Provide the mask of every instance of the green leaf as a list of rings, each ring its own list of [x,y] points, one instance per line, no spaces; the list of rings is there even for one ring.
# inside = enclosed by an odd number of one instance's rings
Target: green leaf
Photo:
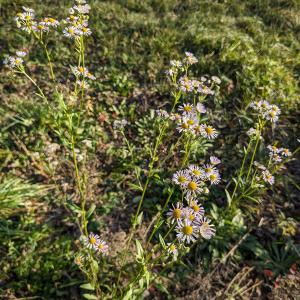
[[[96,205],[94,204],[92,204],[89,210],[88,210],[86,218],[88,219],[92,214],[94,211],[96,207]]]
[[[230,208],[232,201],[232,199],[228,191],[226,190],[228,189],[225,189],[226,196],[227,196],[228,205]]]
[[[130,288],[126,294],[122,299],[123,300],[128,300],[132,299],[132,293],[133,293],[132,289],[132,285],[130,285]]]
[[[85,299],[94,300],[98,300],[98,299],[95,295],[91,294],[83,294],[83,296]]]
[[[142,257],[143,255],[143,251],[144,253],[141,243],[137,240],[136,239],[136,244],[137,252],[138,256]]]
[[[84,284],[80,285],[80,288],[88,290],[94,290],[95,288],[89,283]]]
[[[164,250],[165,248],[166,250],[166,245],[164,240],[162,236],[159,234],[159,239],[161,244]]]

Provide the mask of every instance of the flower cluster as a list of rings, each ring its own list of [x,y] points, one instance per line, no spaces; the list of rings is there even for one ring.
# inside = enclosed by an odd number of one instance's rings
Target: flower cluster
[[[76,67],[72,66],[71,69],[76,78],[76,84],[82,89],[87,89],[89,88],[89,84],[85,81],[87,80],[85,79],[96,80],[96,78],[92,73],[91,74],[87,68],[80,66]]]
[[[273,146],[269,145],[267,147],[269,151],[269,156],[272,161],[276,163],[277,163],[281,162],[283,158],[290,157],[291,155],[291,153],[289,149],[285,148],[279,148],[274,145]]]
[[[194,165],[190,165],[187,169],[178,171],[173,175],[173,182],[181,188],[185,193],[188,197],[203,193],[209,193],[207,186],[208,181],[211,185],[215,185],[219,183],[221,179],[220,173],[216,167],[216,165],[220,163],[219,159],[213,156],[210,159],[210,164],[205,164],[200,167]]]
[[[104,255],[107,255],[108,250],[108,246],[106,242],[100,238],[97,234],[91,233],[87,236],[83,236],[80,238],[86,248],[90,250],[93,250]]]
[[[271,105],[268,101],[264,100],[259,100],[261,101],[255,101],[250,103],[250,107],[251,107],[256,111],[257,111],[259,115],[262,119],[269,120],[273,123],[274,123],[278,120],[280,113],[280,109],[275,105]]]
[[[54,28],[58,27],[59,23],[56,19],[48,17],[43,19],[39,21],[35,19],[35,12],[33,9],[22,6],[23,12],[20,12],[16,15],[15,20],[17,24],[18,28],[25,31],[29,33],[33,31],[38,33],[49,32],[50,28]]]
[[[188,197],[188,206],[184,207],[182,203],[178,203],[170,209],[167,215],[171,223],[175,223],[176,225],[175,229],[177,233],[177,237],[179,242],[188,244],[191,242],[195,242],[199,236],[201,236],[206,239],[210,239],[215,233],[214,225],[210,224],[211,221],[204,216],[204,210],[202,206],[198,202],[195,198]]]
[[[210,139],[215,139],[218,135],[217,130],[210,125],[200,123],[200,115],[206,112],[206,107],[201,103],[199,102],[195,105],[190,103],[186,103],[178,107],[178,113],[172,114],[169,116],[166,111],[161,110],[157,112],[159,116],[167,118],[168,116],[172,120],[176,121],[177,125],[177,130],[180,132],[190,133],[196,136],[200,135],[205,138]]]
[[[69,9],[69,14],[70,14],[63,22],[67,25],[63,31],[63,34],[67,37],[76,39],[82,36],[88,36],[92,34],[91,30],[88,26],[88,21],[89,17],[88,15],[91,8],[89,4],[87,4],[85,0],[74,0],[77,2],[76,3],[73,7]]]
[[[9,69],[14,70],[14,69],[21,70],[23,67],[23,56],[24,58],[27,54],[27,52],[23,51],[16,51],[16,56],[10,56],[5,59],[4,59],[3,63],[8,66]]]

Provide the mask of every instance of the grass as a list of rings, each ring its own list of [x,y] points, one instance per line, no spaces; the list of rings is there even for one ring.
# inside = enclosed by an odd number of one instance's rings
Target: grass
[[[94,35],[88,40],[86,60],[89,68],[98,78],[85,100],[85,113],[76,134],[78,139],[77,150],[84,160],[84,172],[88,174],[88,207],[97,206],[88,226],[91,231],[101,231],[112,246],[112,251],[118,251],[129,232],[130,222],[129,215],[136,207],[141,196],[134,180],[136,172],[145,173],[153,140],[157,132],[153,112],[158,108],[169,108],[170,96],[164,73],[170,59],[178,58],[186,51],[192,51],[200,60],[193,70],[195,77],[204,74],[218,75],[222,80],[220,95],[215,102],[206,104],[215,111],[210,117],[221,133],[218,143],[201,145],[191,155],[195,159],[212,151],[222,158],[222,187],[213,190],[205,206],[217,226],[216,239],[196,245],[180,264],[171,271],[167,271],[144,294],[143,298],[168,299],[211,299],[215,297],[250,297],[257,294],[284,299],[280,292],[300,279],[298,274],[288,277],[292,265],[299,262],[299,240],[293,224],[298,221],[299,164],[296,160],[288,163],[283,175],[277,176],[275,187],[257,198],[259,205],[245,201],[229,210],[224,189],[241,163],[246,137],[244,133],[252,124],[248,108],[251,100],[264,98],[280,106],[282,113],[275,137],[278,144],[293,149],[298,148],[299,116],[299,92],[300,6],[297,1],[237,1],[176,1],[167,0],[117,1],[89,1],[92,7],[90,25]],[[73,262],[80,233],[76,225],[78,194],[73,176],[73,164],[66,144],[59,137],[68,134],[68,124],[58,98],[51,99],[58,107],[53,115],[35,94],[31,84],[20,77],[10,77],[3,68],[0,79],[0,155],[1,169],[0,198],[0,225],[1,255],[0,295],[4,299],[81,299],[82,295],[79,285],[85,282],[83,276]],[[34,8],[38,15],[64,18],[71,1],[17,1],[1,0],[0,7],[3,17],[0,21],[1,57],[23,47],[28,47],[30,57],[28,66],[33,76],[48,94],[52,93],[46,66],[47,62],[36,42],[17,30],[13,18],[23,5]],[[153,215],[161,208],[168,194],[165,178],[169,178],[177,163],[171,157],[167,162],[168,168],[157,169],[144,205],[146,226],[139,229],[139,235],[143,237]],[[77,63],[70,41],[56,42],[60,38],[57,32],[50,40],[49,46],[58,79],[62,86],[70,83],[69,66]],[[126,134],[131,139],[132,151],[137,154],[133,160],[121,137],[116,135],[112,127],[113,120],[126,118],[132,125]],[[103,278],[103,285],[108,289],[115,275],[107,272]],[[297,299],[297,289],[294,294],[291,290],[286,299]],[[274,285],[281,276],[282,284],[274,291]],[[275,133],[270,130],[267,135],[266,145]],[[264,157],[264,150],[259,148],[258,157]],[[267,276],[265,270],[272,270],[273,276]],[[67,104],[74,105],[71,98],[67,98]],[[245,276],[237,282],[238,276]]]

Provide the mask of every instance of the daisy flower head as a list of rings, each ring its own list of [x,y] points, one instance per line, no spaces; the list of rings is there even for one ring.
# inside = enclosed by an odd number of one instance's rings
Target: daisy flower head
[[[221,83],[221,79],[220,78],[216,76],[212,76],[211,79],[215,84],[220,85]]]
[[[194,127],[198,125],[198,120],[194,115],[188,114],[190,115],[185,115],[180,119],[179,119],[177,128],[176,129],[180,132],[193,132]]]
[[[201,114],[202,113],[206,113],[206,109],[204,105],[202,103],[198,102],[195,109],[197,112]]]
[[[189,207],[184,207],[182,210],[182,216],[183,220],[188,220],[192,223],[196,220],[197,216],[194,211],[194,210]]]
[[[27,52],[25,51],[16,51],[16,55],[20,58],[25,57],[27,54]]]
[[[290,157],[292,154],[289,149],[285,148],[280,148],[279,150],[281,155],[285,157]]]
[[[215,139],[218,135],[217,131],[216,130],[216,129],[209,125],[203,124],[201,124],[200,127],[200,134],[204,137],[208,139]]]
[[[55,28],[59,26],[59,21],[53,18],[44,18],[41,23],[45,25],[46,26],[50,27],[54,27]]]
[[[210,163],[213,165],[217,165],[221,163],[221,160],[215,156],[210,156]]]
[[[74,263],[79,266],[82,266],[84,263],[85,259],[86,259],[84,255],[80,254],[76,255],[76,256],[74,260]]]
[[[278,163],[282,161],[282,160],[281,156],[277,153],[271,153],[273,152],[269,153],[270,158],[275,162]]]
[[[190,174],[192,177],[201,178],[202,172],[201,173],[201,168],[195,165],[190,165],[188,168],[188,170]]]
[[[274,105],[270,106],[270,109],[269,109],[263,113],[264,117],[268,120],[269,120],[273,123],[274,123],[279,119],[280,111],[278,107]]]
[[[171,67],[177,69],[183,68],[182,67],[182,62],[178,60],[171,60],[170,63]]]
[[[178,109],[180,111],[184,114],[189,114],[193,112],[194,108],[193,109],[193,104],[187,103],[184,104],[179,106]]]
[[[192,242],[195,242],[199,235],[198,234],[199,230],[199,226],[194,223],[193,223],[187,219],[186,219],[182,222],[178,223],[175,229],[177,233],[177,237],[179,241],[179,242],[184,243],[186,242],[188,244]]]
[[[202,85],[199,85],[197,92],[204,95],[214,95],[214,91],[205,85],[201,84]]]
[[[204,211],[205,213],[203,206],[200,204],[199,204],[197,200],[192,198],[192,199],[189,200],[189,206],[193,211],[196,216],[203,215],[204,215]]]
[[[35,27],[34,25],[33,30],[40,33],[45,32],[49,32],[50,29],[49,28],[44,22],[42,22],[38,23]]]
[[[71,68],[72,72],[75,76],[78,76],[87,77],[88,72],[89,73],[87,68],[80,66],[79,67],[75,66],[76,67],[72,66]]]
[[[81,89],[88,89],[89,88],[89,84],[84,80],[77,80],[76,83]]]
[[[73,10],[78,12],[80,14],[89,14],[90,9],[91,9],[90,5],[89,5],[85,3],[83,4],[81,4],[73,6]]]
[[[183,187],[187,185],[191,178],[190,177],[190,176],[186,170],[180,170],[173,174],[173,176],[172,180],[175,184],[180,186]]]
[[[216,229],[215,231],[215,226],[212,224],[210,224],[211,220],[203,216],[200,219],[199,217],[198,226],[200,235],[205,239],[210,239],[215,235]]]
[[[91,29],[85,26],[81,26],[83,27],[78,28],[78,33],[79,35],[90,36],[92,33]]]
[[[175,244],[171,243],[167,243],[167,249],[168,247],[167,252],[170,254],[176,256],[178,255],[178,250]]]
[[[128,121],[124,119],[120,120],[115,120],[113,124],[114,129],[116,129],[123,130],[124,129],[127,124],[128,126]]]
[[[204,183],[195,178],[189,180],[187,184],[184,187],[185,190],[187,194],[187,197],[195,196],[195,195],[200,193],[203,192],[203,187],[202,189],[203,184]]]
[[[211,185],[216,185],[220,183],[221,179],[221,177],[218,171],[215,171],[211,173],[208,176],[209,182],[210,180]]]
[[[218,172],[217,168],[214,165],[210,164],[204,164],[202,168],[201,167],[202,179],[206,180],[204,179],[209,179],[209,176],[214,173]]]
[[[169,115],[166,110],[161,109],[157,109],[159,110],[156,110],[156,113],[159,117],[164,118],[168,118],[169,116]]]
[[[95,79],[96,81],[96,78],[92,73],[88,72],[87,71],[86,77],[89,78],[89,79],[94,81]]]
[[[182,218],[183,210],[182,204],[181,204],[178,202],[177,202],[175,207],[172,203],[172,207],[167,213],[168,218],[170,218],[172,224],[176,222],[180,222]]]
[[[99,239],[97,244],[96,246],[96,250],[100,253],[104,255],[107,255],[108,251],[108,246],[106,242],[104,240],[100,239]]]
[[[13,70],[15,68],[21,68],[23,63],[23,59],[20,57],[14,57],[10,56],[5,59],[4,58],[3,64],[7,66],[10,70]]]
[[[92,249],[97,250],[97,246],[99,242],[100,239],[98,235],[93,233],[91,233],[87,236],[89,237],[83,236],[81,239],[83,243],[88,249]]]
[[[280,149],[274,145],[268,145],[267,148],[271,153],[279,153],[280,151]]]
[[[184,92],[192,92],[193,90],[193,82],[186,76],[184,76],[179,79],[179,89]]]
[[[185,56],[184,61],[187,65],[192,65],[197,63],[198,61],[198,59],[190,52],[185,52]]]
[[[275,181],[274,176],[271,175],[271,174],[268,170],[264,170],[262,173],[263,180],[267,183],[270,183],[268,184],[273,185]]]
[[[78,29],[74,26],[69,26],[71,27],[66,27],[63,31],[63,35],[69,38],[76,38],[77,36]]]

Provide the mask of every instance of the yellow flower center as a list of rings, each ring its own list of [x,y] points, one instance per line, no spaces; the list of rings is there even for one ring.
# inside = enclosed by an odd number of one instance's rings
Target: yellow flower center
[[[214,132],[213,128],[210,126],[209,126],[205,128],[206,133],[210,135]]]
[[[39,25],[37,26],[38,30],[43,30],[45,27],[43,25]]]
[[[189,215],[189,220],[192,221],[195,219],[195,216],[192,214]]]
[[[215,181],[217,179],[217,175],[215,174],[211,174],[209,177],[211,181]]]
[[[74,32],[74,30],[70,28],[69,27],[68,32],[71,34],[75,33]]]
[[[81,74],[82,73],[84,72],[84,68],[83,67],[79,67],[78,70]]]
[[[193,125],[194,123],[194,121],[190,119],[187,121],[188,126],[189,125]]]
[[[196,169],[192,171],[195,176],[199,176],[201,174],[199,170]]]
[[[184,227],[183,225],[182,231],[184,234],[189,236],[192,235],[193,231],[193,227],[189,225],[185,225]]]
[[[173,243],[172,245],[170,245],[169,249],[171,250],[169,251],[173,251],[172,252],[176,250],[176,247]]]
[[[276,112],[274,111],[272,111],[269,113],[272,118],[274,118],[276,116]]]
[[[89,240],[90,244],[94,245],[95,243],[96,245],[96,238],[95,237],[91,237]]]
[[[184,111],[189,112],[192,110],[192,107],[188,105],[184,107]]]
[[[205,172],[208,173],[212,172],[212,168],[208,167],[206,169],[205,167]]]
[[[189,181],[188,187],[190,190],[195,191],[197,188],[198,187],[196,182],[192,181],[190,183]]]
[[[194,204],[192,207],[192,208],[195,212],[199,212],[200,209],[198,205]]]
[[[15,64],[17,65],[21,64],[21,60],[19,59],[15,59]]]
[[[85,34],[88,30],[88,29],[84,27],[82,30]]]
[[[178,182],[182,183],[186,182],[186,178],[183,176],[179,176],[178,178]]]
[[[25,20],[27,21],[31,20],[31,16],[30,15],[26,15]]]
[[[104,244],[100,243],[99,242],[98,249],[101,250],[104,248]]]
[[[55,23],[55,19],[51,18],[49,18],[49,22],[51,23]]]
[[[177,208],[176,209],[175,208],[173,212],[173,216],[175,219],[179,219],[181,216],[181,210]]]
[[[188,129],[189,127],[190,126],[186,123],[183,123],[182,126],[183,129]]]

